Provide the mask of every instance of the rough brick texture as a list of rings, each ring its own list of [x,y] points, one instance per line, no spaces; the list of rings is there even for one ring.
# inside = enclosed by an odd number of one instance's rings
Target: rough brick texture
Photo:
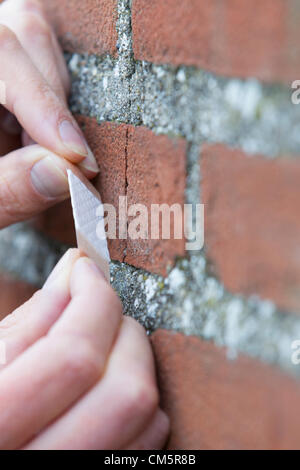
[[[299,2],[292,0],[250,0],[229,0],[224,2],[217,0],[150,0],[133,0],[133,43],[135,58],[160,63],[165,63],[194,65],[208,69],[220,74],[243,77],[254,76],[264,80],[281,80],[288,81],[295,80],[300,72],[299,58],[300,52],[300,34],[299,29],[300,7]]]
[[[126,162],[125,152],[127,137],[127,126],[124,124],[119,125],[112,123],[104,123],[99,126],[95,119],[77,116],[77,119],[82,128],[99,164],[100,169],[100,173],[95,182],[97,188],[101,194],[102,200],[105,203],[111,204],[116,208],[118,216],[119,196],[125,196]],[[126,247],[126,240],[109,240],[110,252],[112,259],[122,260],[124,256],[124,251]]]
[[[100,55],[106,53],[115,54],[117,41],[116,21],[117,15],[116,11],[117,5],[117,0],[51,0],[43,0],[46,10],[64,49],[71,52],[87,53]]]
[[[100,174],[94,182],[101,194],[103,202],[111,204],[118,210],[119,204],[119,196],[128,196],[128,206],[139,203],[145,205],[150,210],[150,204],[184,204],[185,176],[185,158],[186,144],[183,139],[171,139],[165,136],[157,136],[151,131],[143,127],[136,127],[123,124],[105,123],[99,125],[95,119],[80,116],[76,116],[97,159],[100,167]],[[129,240],[109,240],[109,246],[112,259],[126,262],[153,272],[165,275],[167,271],[167,267],[173,264],[176,256],[184,256],[185,239],[177,240],[172,238],[168,240]],[[70,203],[68,201],[48,211],[38,218],[37,227],[59,240],[71,244],[75,243],[73,222]],[[128,223],[135,217],[130,217]]]
[[[268,160],[260,156],[249,156],[238,150],[234,150],[220,145],[208,145],[203,148],[201,156],[202,190],[206,218],[205,233],[205,242],[207,253],[213,263],[220,278],[231,291],[247,294],[257,293],[276,302],[283,308],[300,311],[300,272],[299,251],[300,229],[299,207],[300,203],[300,161],[288,157],[274,160]]]
[[[0,320],[10,313],[29,299],[37,289],[33,286],[24,282],[15,280],[6,274],[0,273]]]
[[[185,179],[186,175],[185,164],[185,156],[186,144],[183,139],[171,139],[166,136],[156,136],[149,130],[143,127],[134,127],[130,126],[128,130],[127,165],[127,185],[128,205],[135,204],[144,204],[150,212],[152,204],[166,204],[170,206],[177,203],[183,206],[184,202]],[[161,240],[136,240],[128,239],[125,261],[138,267],[146,268],[150,271],[166,275],[168,266],[172,265],[176,256],[183,256],[185,252],[185,241],[184,237],[180,239]],[[149,230],[150,228],[150,216],[149,218]]]
[[[242,357],[230,362],[226,357],[226,351],[199,339],[161,330],[159,330],[151,337],[157,363],[160,387],[162,392],[162,406],[167,412],[171,420],[172,431],[168,445],[168,449],[300,449],[299,412],[300,384],[277,370],[246,357]]]

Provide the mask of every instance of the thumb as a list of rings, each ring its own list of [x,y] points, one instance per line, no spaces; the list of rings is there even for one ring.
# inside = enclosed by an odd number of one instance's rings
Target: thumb
[[[13,223],[24,220],[33,216],[45,209],[69,197],[69,188],[67,176],[67,169],[71,169],[76,174],[80,173],[76,166],[64,159],[52,153],[48,150],[38,145],[32,145],[10,153],[10,154],[0,159],[0,229]]]

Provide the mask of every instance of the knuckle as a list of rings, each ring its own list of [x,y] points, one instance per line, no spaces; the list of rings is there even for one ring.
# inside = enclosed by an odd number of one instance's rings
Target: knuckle
[[[53,92],[46,81],[42,80],[36,82],[34,82],[35,89],[37,97],[37,99],[40,99],[46,101],[49,105],[53,100]]]
[[[64,335],[64,340],[68,345],[67,351],[64,358],[66,371],[72,378],[75,382],[79,381],[90,384],[96,382],[101,375],[102,369],[99,364],[99,360],[96,353],[95,349],[90,341],[86,338],[69,335]]]
[[[43,46],[48,46],[51,42],[52,32],[50,27],[46,21],[40,16],[33,13],[29,11],[20,16],[18,23],[18,29],[26,36],[31,38],[31,40],[36,41]]]
[[[142,416],[146,419],[154,413],[158,406],[159,402],[159,396],[157,388],[153,381],[141,376],[142,377],[138,377],[132,378],[132,380],[127,382],[128,386],[124,389],[123,396],[126,411],[129,416],[133,414],[137,415]]]
[[[59,120],[61,115],[65,116],[66,112],[59,99],[52,88],[51,89],[47,82],[42,79],[38,80],[34,79],[31,84],[35,91],[35,96],[36,102],[42,104],[42,106],[47,105],[48,114],[50,115],[57,116],[57,120]]]
[[[19,9],[21,9],[25,11],[33,11],[33,12],[42,14],[44,13],[44,9],[41,0],[19,0]]]
[[[19,195],[10,181],[6,178],[3,173],[0,177],[0,203],[1,209],[8,218],[13,220],[17,218],[24,213],[23,205]]]
[[[3,50],[5,49],[10,50],[15,48],[18,43],[18,41],[16,36],[14,32],[8,27],[2,24],[0,24],[0,49]]]

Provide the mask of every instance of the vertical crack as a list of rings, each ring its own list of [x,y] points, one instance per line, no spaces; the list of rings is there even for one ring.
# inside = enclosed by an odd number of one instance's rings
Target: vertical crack
[[[124,185],[125,193],[126,200],[127,202],[128,190],[128,153],[129,133],[129,129],[127,125],[126,129],[125,146],[124,152],[125,150],[125,187]],[[122,262],[124,263],[126,259],[127,251],[127,239],[126,237],[125,243],[125,247],[123,253],[123,257]],[[128,219],[126,220],[127,230],[127,238],[128,236]]]
[[[127,93],[126,109],[128,113],[128,117],[127,122],[131,122],[132,102],[132,90],[131,81],[135,71],[135,67],[136,67],[133,53],[132,40],[131,8],[131,0],[118,0],[118,20],[117,24],[118,38],[118,68],[120,75],[120,88],[123,95]],[[126,128],[125,147],[124,151],[125,153],[125,187],[124,189],[126,200],[128,195],[128,153],[129,131],[128,124]],[[127,232],[127,236],[123,253],[122,261],[125,262],[127,253],[128,227],[128,220],[126,220]]]

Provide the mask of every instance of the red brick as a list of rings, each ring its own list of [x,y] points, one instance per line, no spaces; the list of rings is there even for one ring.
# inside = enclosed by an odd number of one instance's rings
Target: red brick
[[[144,127],[134,127],[130,126],[128,136],[127,190],[128,200],[128,205],[139,203],[146,205],[150,214],[152,204],[179,204],[183,206],[184,202],[185,180],[186,173],[185,160],[186,142],[182,139],[171,139],[166,136],[157,136],[151,131]],[[185,250],[185,239],[176,240],[171,238],[170,240],[128,240],[125,261],[135,266],[143,268],[153,272],[165,275],[168,267],[173,264],[176,256],[184,256]]]
[[[118,209],[119,201],[119,196],[125,196],[125,179],[126,165],[125,154],[127,127],[125,124],[118,125],[113,123],[104,123],[99,125],[95,119],[77,115],[76,118],[83,130],[91,148],[99,164],[100,170],[99,176],[95,179],[95,184],[101,194],[103,203],[109,203]],[[48,210],[43,214],[37,218],[36,226],[50,236],[62,242],[72,245],[76,245],[73,216],[70,201],[67,201]],[[110,240],[109,243],[110,254],[113,260],[123,260],[126,246],[126,241],[122,240]]]
[[[117,0],[51,0],[43,0],[46,10],[64,49],[71,52],[87,53],[100,55],[106,53],[115,54],[117,41],[116,21],[117,17]]]
[[[299,2],[292,0],[250,0],[230,0],[223,2],[216,0],[151,0],[133,0],[132,15],[134,58],[159,63],[194,65],[223,75],[244,77],[255,76],[266,81],[281,80],[289,82],[296,79],[300,72],[300,34],[299,29],[300,7]]]
[[[77,119],[82,128],[99,164],[100,169],[100,173],[95,181],[95,185],[99,191],[101,195],[103,203],[112,204],[116,209],[118,215],[119,196],[124,196],[125,192],[126,158],[125,153],[127,130],[127,126],[124,124],[119,125],[114,123],[104,123],[99,126],[96,120],[87,117],[77,116]],[[126,244],[126,240],[109,240],[109,248],[112,259],[119,260],[123,260]]]
[[[185,176],[185,156],[186,144],[183,139],[171,139],[165,136],[157,136],[151,131],[143,127],[128,126],[124,124],[104,123],[99,125],[95,119],[77,116],[78,121],[85,133],[87,139],[98,161],[100,168],[100,176],[95,180],[95,184],[101,194],[103,202],[111,204],[118,210],[119,204],[119,196],[128,196],[128,205],[139,203],[144,204],[150,209],[150,204],[175,203],[184,204]],[[176,240],[172,238],[168,240],[109,240],[109,248],[112,259],[126,262],[135,266],[157,273],[166,274],[168,266],[172,265],[177,256],[183,256],[185,240]],[[73,245],[75,242],[73,222],[70,203],[66,202],[45,212],[36,223],[37,227],[56,239]]]
[[[230,149],[221,145],[208,145],[203,148],[201,158],[202,188],[203,201],[205,205],[205,243],[207,254],[212,261],[217,274],[229,290],[246,294],[254,293],[273,300],[282,308],[300,312],[300,256],[299,252],[300,226],[299,208],[300,204],[300,161],[289,157],[270,160],[258,155],[249,156],[238,150]]]
[[[1,273],[0,276],[0,320],[10,313],[29,299],[34,293],[37,289],[33,286],[27,283],[20,281],[16,280],[8,275]]]
[[[226,358],[226,351],[209,342],[175,333],[159,330],[151,337],[158,369],[159,382],[162,395],[162,406],[170,417],[171,423],[171,433],[168,449],[300,449],[299,415],[300,411],[300,383],[276,369],[241,355],[237,360],[231,361]]]

